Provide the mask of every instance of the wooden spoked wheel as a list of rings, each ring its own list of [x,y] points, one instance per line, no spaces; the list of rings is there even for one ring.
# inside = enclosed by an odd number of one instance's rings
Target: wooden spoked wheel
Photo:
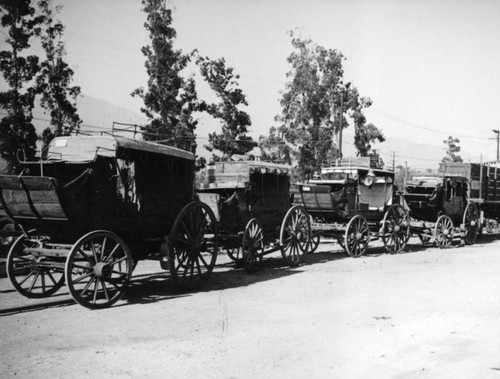
[[[257,271],[260,265],[264,248],[264,237],[261,225],[257,219],[253,218],[246,225],[244,233],[242,242],[243,264],[246,269],[249,273],[253,273]]]
[[[178,215],[171,230],[169,248],[169,253],[170,271],[173,279],[177,286],[185,290],[191,290],[198,287],[207,281],[212,272],[216,262],[218,251],[218,235],[215,216],[209,206],[201,202],[192,202],[185,206]]]
[[[311,234],[310,218],[309,215],[302,206],[296,205],[289,209],[285,216],[281,225],[280,234],[280,243],[282,256],[286,263],[291,266],[298,266],[303,260],[303,255],[307,251]]]
[[[99,230],[88,233],[79,239],[72,247],[67,258],[65,270],[66,282],[70,293],[74,300],[83,306],[92,309],[97,309],[109,307],[121,298],[129,283],[132,272],[133,260],[129,249],[122,239],[110,231]]]
[[[226,248],[225,250],[228,257],[233,261],[238,264],[242,264],[243,255],[242,252],[241,247],[234,247],[230,248]]]
[[[474,243],[478,235],[479,231],[479,212],[476,205],[473,203],[468,203],[464,212],[463,219],[463,224],[465,229],[465,233],[464,238],[465,243],[469,245]]]
[[[409,215],[400,204],[393,204],[387,211],[384,216],[382,223],[382,239],[386,250],[391,254],[398,253],[404,250],[410,237],[410,228]]]
[[[355,215],[348,223],[347,228],[345,232],[344,239],[345,249],[348,255],[355,257],[361,256],[366,252],[370,238],[370,234],[369,227],[367,220],[363,217],[359,215]]]
[[[64,261],[56,258],[38,256],[26,250],[40,246],[40,242],[23,235],[16,239],[9,251],[6,268],[9,279],[17,291],[24,296],[30,298],[41,298],[50,296],[58,291],[64,285]]]
[[[451,246],[453,242],[454,234],[454,228],[452,219],[446,215],[441,215],[438,219],[435,225],[434,234],[435,239],[437,244],[440,248],[447,248]]]

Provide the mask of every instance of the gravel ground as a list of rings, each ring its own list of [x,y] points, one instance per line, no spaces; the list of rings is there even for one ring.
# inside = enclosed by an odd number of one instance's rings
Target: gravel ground
[[[246,378],[302,378],[306,375],[313,378],[500,378],[500,237],[487,235],[473,245],[442,250],[432,247],[425,248],[414,238],[405,254],[386,255],[380,247],[371,248],[370,254],[357,259],[346,257],[335,243],[322,243],[318,252],[307,257],[305,265],[295,268],[286,267],[278,254],[268,257],[258,273],[251,275],[233,266],[224,255],[220,257],[217,268],[206,287],[196,293],[179,293],[175,291],[167,274],[153,261],[140,262],[134,275],[133,284],[121,301],[109,309],[90,311],[74,303],[64,287],[56,296],[42,300],[27,299],[16,293],[7,278],[0,279],[0,376],[7,378],[139,377]]]

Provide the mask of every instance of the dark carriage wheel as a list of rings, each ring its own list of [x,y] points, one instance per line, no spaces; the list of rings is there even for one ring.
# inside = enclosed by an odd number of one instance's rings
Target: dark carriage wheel
[[[289,209],[282,222],[280,232],[280,245],[283,258],[288,265],[293,266],[298,266],[303,260],[304,253],[306,253],[309,245],[309,241],[311,237],[311,233],[310,218],[308,214],[301,205],[296,205]]]
[[[370,234],[369,227],[367,220],[363,217],[359,215],[355,215],[348,223],[344,238],[345,249],[348,255],[355,257],[361,256],[366,252],[370,238]]]
[[[437,244],[441,248],[447,248],[451,246],[453,242],[454,232],[454,228],[452,219],[446,215],[441,215],[438,219],[435,226],[434,233],[435,240]]]
[[[192,202],[185,206],[178,215],[171,230],[169,248],[170,271],[173,279],[177,286],[185,290],[191,290],[198,287],[207,281],[215,265],[218,252],[218,235],[215,216],[213,212],[208,205],[200,202]]]
[[[99,309],[109,307],[120,299],[129,283],[133,267],[133,260],[129,248],[120,237],[109,231],[100,230],[88,233],[79,239],[72,247],[66,261],[65,271],[66,281],[70,294],[76,302],[85,307],[92,309]]]
[[[227,255],[231,260],[237,264],[243,264],[243,256],[242,252],[241,247],[235,247],[231,248],[226,248],[225,250]]]
[[[62,267],[56,267],[51,264],[50,258],[46,257],[37,257],[24,250],[27,248],[33,248],[38,246],[39,242],[23,235],[18,237],[10,249],[7,259],[7,273],[10,280],[17,291],[24,296],[30,298],[41,298],[50,296],[58,291],[64,285],[64,272]]]
[[[463,224],[465,228],[465,233],[464,240],[467,245],[470,245],[474,243],[479,233],[479,213],[477,207],[474,203],[468,203],[463,216]]]
[[[259,267],[263,252],[264,248],[264,238],[262,228],[258,220],[253,218],[246,225],[242,241],[243,263],[244,266],[249,273],[253,273],[257,271]]]
[[[404,250],[410,237],[410,228],[409,215],[399,203],[391,206],[385,214],[382,223],[382,238],[386,251],[392,254],[398,253]]]

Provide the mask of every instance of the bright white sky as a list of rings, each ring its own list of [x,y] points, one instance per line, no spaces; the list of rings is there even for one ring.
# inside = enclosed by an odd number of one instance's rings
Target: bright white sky
[[[310,38],[319,45],[342,51],[345,56],[345,81],[352,81],[363,96],[372,97],[373,105],[367,113],[368,120],[382,129],[387,139],[398,138],[442,146],[442,140],[449,135],[460,138],[462,149],[484,159],[495,159],[496,143],[492,129],[500,129],[500,121],[497,115],[500,100],[500,1],[496,0],[322,0],[170,0],[166,2],[175,8],[173,26],[177,32],[177,47],[186,52],[196,49],[203,55],[213,58],[224,57],[241,77],[240,86],[246,94],[250,105],[247,110],[252,119],[251,134],[256,137],[267,132],[279,110],[279,91],[283,89],[288,66],[286,60],[292,49],[287,31],[295,29],[302,38]],[[68,59],[75,71],[75,81],[85,93],[139,113],[141,102],[129,95],[134,88],[146,85],[147,78],[140,47],[149,42],[143,26],[145,17],[139,0],[62,0],[64,6],[60,18],[66,26],[65,37]],[[207,121],[198,128],[198,135],[205,135],[215,127]],[[388,159],[390,152],[379,146],[383,159]],[[404,151],[397,151],[397,155],[404,156]]]

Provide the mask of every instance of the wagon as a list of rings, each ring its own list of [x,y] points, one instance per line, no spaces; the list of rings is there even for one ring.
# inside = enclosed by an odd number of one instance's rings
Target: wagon
[[[201,200],[210,205],[216,217],[219,234],[219,242],[221,247],[233,261],[243,265],[250,273],[257,270],[263,256],[280,251],[283,258],[288,265],[297,266],[302,262],[304,252],[308,242],[310,230],[309,218],[302,206],[292,206],[290,194],[290,166],[260,161],[247,160],[218,162],[208,166],[205,184],[198,191]]]
[[[435,243],[442,248],[450,247],[456,239],[466,244],[472,244],[477,237],[479,225],[479,214],[477,205],[469,200],[470,182],[464,175],[445,172],[434,176],[416,176],[406,184],[403,196],[409,211],[410,217],[411,233],[417,235],[424,244]]]
[[[53,295],[66,283],[71,296],[80,304],[89,308],[102,308],[112,305],[121,297],[139,260],[149,258],[159,259],[162,267],[169,270],[175,283],[182,288],[191,289],[204,283],[210,275],[215,264],[218,248],[214,214],[208,206],[196,200],[194,188],[194,155],[188,152],[160,144],[110,135],[90,136],[56,137],[50,144],[47,157],[35,162],[22,162],[23,170],[20,176],[0,176],[0,200],[8,216],[18,224],[24,233],[13,243],[7,258],[7,271],[11,282],[18,292],[29,298],[39,298]]]
[[[324,167],[318,177],[314,178],[307,183],[298,184],[301,202],[311,217],[311,239],[308,249],[310,253],[317,249],[321,237],[335,239],[345,250],[349,256],[359,256],[365,253],[370,242],[378,239],[382,240],[387,251],[391,253],[396,253],[404,250],[409,236],[409,223],[408,214],[398,202],[399,200],[394,182],[394,175],[392,171],[374,168],[370,167],[369,159],[356,158],[352,160],[346,159],[336,166]]]
[[[462,176],[467,179],[469,184],[466,195],[468,202],[473,203],[479,212],[478,232],[485,230],[490,232],[498,228],[498,223],[500,219],[500,162],[494,161],[493,162],[471,163],[462,163],[456,162],[447,164],[444,169],[446,175]]]

